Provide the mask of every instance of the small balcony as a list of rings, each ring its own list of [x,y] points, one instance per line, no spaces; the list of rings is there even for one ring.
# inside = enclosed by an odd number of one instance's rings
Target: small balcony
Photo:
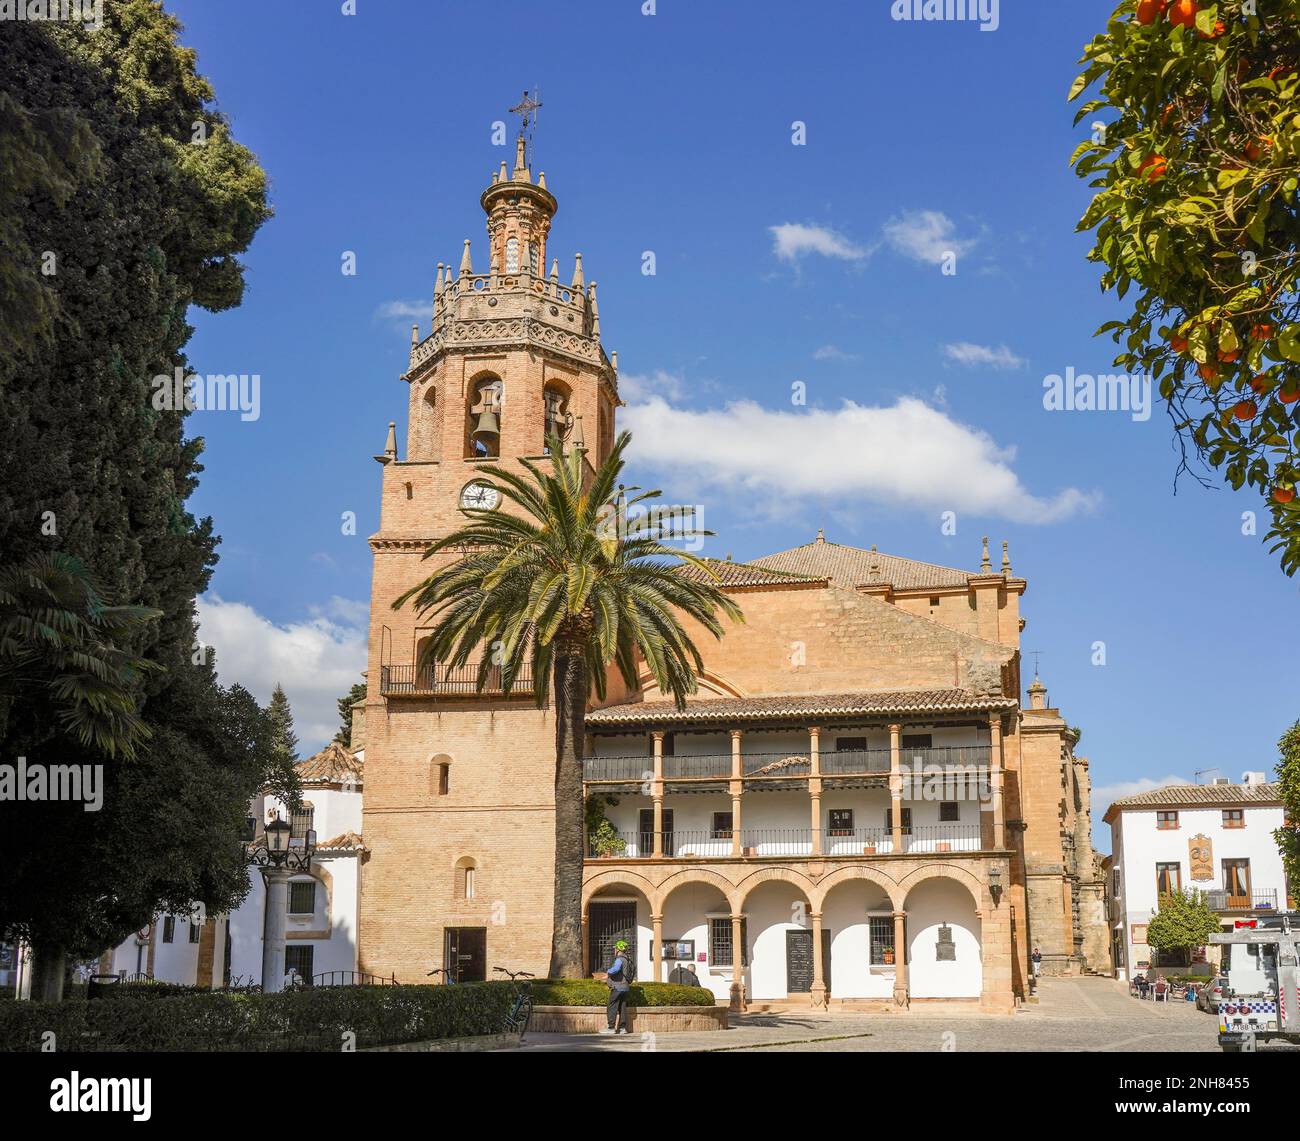
[[[501,667],[491,666],[480,690],[478,683],[479,666],[476,662],[457,667],[434,662],[428,666],[404,665],[381,665],[380,690],[383,697],[415,696],[420,697],[467,697],[488,696],[531,699],[533,695],[533,676],[531,663],[523,663],[515,674],[509,695],[505,693]]]
[[[1253,889],[1247,894],[1235,894],[1221,888],[1206,892],[1206,901],[1211,910],[1218,912],[1275,912],[1278,908],[1278,889]]]
[[[812,829],[784,828],[741,828],[738,844],[730,831],[688,830],[665,831],[661,835],[661,859],[727,860],[731,859],[804,858],[814,856],[814,833]],[[895,849],[891,832],[883,829],[826,829],[821,834],[821,856],[855,858],[901,854],[975,852],[984,848],[979,824],[944,824],[912,828],[903,832],[900,849]],[[655,858],[656,832],[636,830],[608,834],[599,842],[589,837],[588,860],[642,860]]]

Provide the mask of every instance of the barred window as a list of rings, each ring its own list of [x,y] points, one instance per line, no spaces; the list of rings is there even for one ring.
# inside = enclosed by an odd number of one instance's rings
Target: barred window
[[[733,966],[734,961],[732,941],[732,920],[727,917],[716,917],[709,920],[709,958],[712,966],[725,967]],[[741,918],[742,966],[748,966],[747,929],[747,918]]]
[[[164,917],[163,926],[163,934],[162,939],[163,943],[171,943],[174,941],[175,927],[175,916],[169,915]]]
[[[188,941],[192,944],[196,944],[200,942],[200,925],[196,922],[190,921],[188,925]]]
[[[894,941],[894,922],[891,916],[872,916],[869,920],[869,961],[871,966],[885,965],[885,955],[886,949],[897,950],[893,947]]]
[[[316,884],[315,880],[291,881],[290,887],[289,910],[291,914],[312,914],[315,910],[315,900]]]
[[[296,972],[299,977],[305,981],[310,982],[313,977],[314,948],[311,944],[287,946],[285,950],[285,963],[286,977],[292,972]]]

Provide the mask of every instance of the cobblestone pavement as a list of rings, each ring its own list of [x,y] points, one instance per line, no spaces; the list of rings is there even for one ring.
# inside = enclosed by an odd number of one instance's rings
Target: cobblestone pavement
[[[1078,1052],[1083,1051],[1217,1052],[1217,1019],[1185,1002],[1158,1003],[1130,998],[1125,984],[1109,979],[1087,977],[1042,979],[1038,1003],[1025,1005],[1014,1015],[905,1013],[898,1016],[817,1012],[743,1015],[730,1031],[660,1034],[644,1041],[638,1036],[530,1034],[523,1051],[562,1051],[585,1050],[695,1052],[776,1050],[802,1052],[861,1051],[897,1052],[960,1051]],[[1300,1048],[1272,1045],[1263,1050],[1296,1050]]]

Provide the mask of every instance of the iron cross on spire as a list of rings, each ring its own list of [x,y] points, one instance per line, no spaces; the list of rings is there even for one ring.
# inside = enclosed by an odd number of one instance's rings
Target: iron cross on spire
[[[521,103],[509,109],[509,113],[521,115],[521,134],[527,131],[531,119],[535,123],[537,110],[543,105],[541,101],[532,97],[529,91],[525,89]]]

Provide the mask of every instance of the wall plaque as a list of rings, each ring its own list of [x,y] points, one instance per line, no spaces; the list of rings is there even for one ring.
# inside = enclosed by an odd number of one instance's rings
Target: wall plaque
[[[936,944],[936,961],[956,961],[956,950],[950,927],[945,924],[940,927]]]

